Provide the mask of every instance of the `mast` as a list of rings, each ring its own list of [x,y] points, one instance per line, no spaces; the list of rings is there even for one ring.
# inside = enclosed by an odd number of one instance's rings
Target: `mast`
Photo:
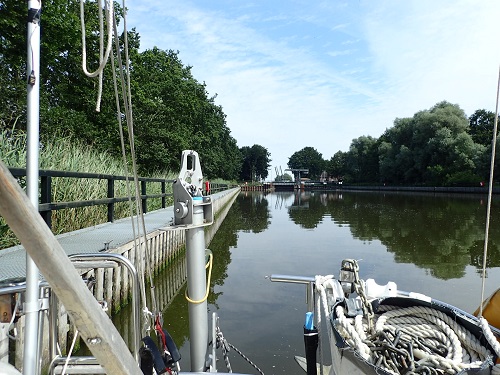
[[[40,19],[41,3],[37,0],[28,0],[27,46],[27,75],[28,79],[27,88],[27,167],[26,171],[27,183],[27,195],[34,207],[38,210],[38,195],[39,185],[38,181],[39,169],[39,92],[40,76],[39,72],[40,62]],[[26,316],[23,367],[23,374],[39,374],[39,315],[40,311],[39,302],[39,270],[31,258],[27,253],[26,260],[26,300],[23,308]]]
[[[174,227],[181,227],[186,229],[187,294],[189,305],[190,350],[191,362],[191,372],[203,372],[206,368],[206,358],[208,343],[208,325],[207,302],[209,287],[206,278],[206,254],[204,232],[204,226],[213,224],[213,213],[211,197],[202,195],[203,177],[198,152],[191,150],[184,150],[181,157],[181,168],[178,179],[174,181],[173,187],[174,203]]]

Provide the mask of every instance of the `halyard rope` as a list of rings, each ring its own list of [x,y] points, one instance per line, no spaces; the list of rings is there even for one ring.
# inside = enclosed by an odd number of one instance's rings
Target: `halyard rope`
[[[483,254],[482,274],[482,278],[481,297],[479,311],[479,316],[482,316],[483,312],[483,308],[484,294],[486,274],[486,269],[488,250],[488,244],[490,221],[490,216],[493,186],[494,170],[495,161],[496,155],[497,132],[498,124],[498,112],[500,92],[500,67],[497,85],[496,106],[495,116],[493,129],[492,140],[492,153],[490,165],[490,174],[488,188],[488,195],[485,230],[485,234]]]
[[[152,264],[149,252],[149,245],[141,202],[141,196],[136,161],[130,83],[130,74],[126,17],[127,12],[125,2],[123,1],[124,43],[125,63],[122,62],[120,46],[114,12],[113,0],[102,0],[105,5],[107,32],[107,44],[104,52],[104,23],[102,12],[101,0],[97,1],[100,29],[100,43],[99,66],[93,73],[87,70],[86,32],[85,28],[84,5],[85,0],[80,0],[80,11],[82,35],[82,67],[85,74],[89,77],[99,77],[99,86],[96,110],[99,111],[102,91],[102,73],[112,51],[112,41],[115,40],[116,56],[118,69],[115,68],[115,62],[113,57],[111,58],[112,72],[117,114],[125,175],[128,176],[128,165],[125,149],[123,126],[121,116],[124,113],[128,130],[130,151],[132,163],[132,169],[135,191],[135,210],[137,214],[137,235],[134,220],[134,212],[129,183],[129,179],[127,176],[126,182],[129,201],[130,216],[132,220],[132,227],[134,238],[134,248],[137,255],[135,264],[140,276],[139,281],[143,305],[144,322],[144,331],[149,331],[150,327],[146,322],[157,315],[161,318],[161,314],[158,309],[152,274]],[[152,308],[152,313],[147,307],[144,276],[147,272],[149,277]],[[119,75],[124,111],[121,111],[117,75]]]
[[[85,27],[84,4],[85,0],[80,0],[80,13],[82,36],[82,68],[85,75],[92,78],[99,76],[98,95],[96,105],[96,111],[100,112],[100,105],[102,94],[103,71],[109,58],[112,47],[113,33],[112,24],[114,16],[114,12],[113,1],[106,0],[105,4],[107,29],[107,43],[105,52],[104,50],[104,31],[102,9],[100,2],[97,3],[99,20],[100,36],[99,67],[93,72],[89,72],[87,69],[86,32]]]

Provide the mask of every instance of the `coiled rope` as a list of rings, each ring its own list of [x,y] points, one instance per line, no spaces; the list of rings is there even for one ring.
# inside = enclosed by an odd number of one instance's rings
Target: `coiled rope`
[[[333,322],[336,330],[363,359],[394,374],[455,374],[468,369],[479,368],[489,361],[491,366],[492,353],[470,332],[449,316],[438,310],[423,306],[403,307],[381,305],[378,312],[374,317],[374,333],[370,334],[366,318],[360,315],[353,318],[346,317],[343,306],[337,305],[335,309],[336,318]],[[337,290],[334,286],[335,280],[316,277],[316,291],[320,296],[323,316],[329,316],[329,309],[339,297]],[[486,320],[480,318],[479,322],[485,337],[497,355],[500,356],[500,345],[496,340]],[[492,369],[492,374],[496,375],[500,374],[500,366],[496,365]],[[328,324],[330,341],[333,333],[332,325]]]
[[[186,287],[185,293],[185,297],[188,302],[194,304],[198,304],[202,303],[206,301],[209,295],[210,289],[211,278],[213,263],[213,255],[210,251],[209,255],[209,259],[206,265],[205,264],[205,269],[208,269],[208,274],[206,284],[206,292],[203,298],[199,300],[194,300],[189,297],[187,288]]]

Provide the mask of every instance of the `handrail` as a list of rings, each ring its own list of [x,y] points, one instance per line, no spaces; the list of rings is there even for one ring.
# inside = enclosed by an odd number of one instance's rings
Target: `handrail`
[[[49,227],[51,227],[51,215],[53,211],[70,208],[76,208],[101,205],[108,205],[107,218],[108,222],[114,222],[114,208],[116,203],[128,201],[129,197],[114,197],[114,190],[115,181],[133,180],[132,177],[104,174],[49,170],[40,170],[39,175],[41,180],[40,189],[40,197],[39,212]],[[52,202],[52,177],[108,180],[107,198],[93,199],[80,201],[60,202]],[[137,177],[141,184],[141,197],[143,213],[147,213],[147,199],[162,198],[161,207],[166,208],[166,197],[172,197],[173,193],[166,193],[166,183],[173,183],[173,179]],[[147,182],[155,182],[161,184],[161,194],[147,194]],[[22,177],[26,176],[26,169],[22,168],[8,168],[14,177]]]
[[[77,208],[103,205],[107,205],[107,221],[112,222],[115,220],[114,213],[115,204],[128,201],[130,197],[114,197],[114,191],[115,181],[133,180],[133,177],[106,174],[79,172],[48,170],[43,169],[39,171],[40,180],[40,203],[38,209],[43,219],[50,228],[52,227],[51,223],[52,211],[71,208]],[[52,177],[67,178],[107,180],[107,196],[103,198],[79,201],[57,202],[52,201]],[[161,208],[166,208],[166,197],[173,197],[173,193],[166,193],[166,183],[172,184],[175,180],[158,178],[138,177],[141,187],[141,192],[140,196],[143,213],[148,213],[147,200],[161,198]],[[147,183],[161,183],[161,193],[147,194]],[[8,167],[9,170],[13,176],[17,178],[26,176],[26,168]],[[210,192],[212,193],[229,189],[231,187],[226,184],[210,184]],[[131,198],[135,201],[135,196]]]

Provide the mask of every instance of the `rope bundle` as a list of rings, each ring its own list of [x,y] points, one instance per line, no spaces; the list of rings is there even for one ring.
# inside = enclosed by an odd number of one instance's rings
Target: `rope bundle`
[[[366,322],[360,324],[360,318],[346,319],[342,306],[337,306],[335,311],[337,316],[335,323],[339,332],[346,340],[366,360],[395,374],[427,373],[448,374],[455,374],[465,369],[478,368],[491,356],[491,352],[481,344],[477,338],[451,318],[440,311],[425,307],[419,306],[404,308],[394,308],[380,315],[375,315],[375,333],[367,337],[366,330]]]
[[[375,314],[373,324],[374,328],[371,332],[368,328],[368,320],[360,315],[353,318],[346,318],[343,306],[337,305],[335,309],[334,327],[346,341],[362,358],[376,366],[394,374],[456,374],[469,369],[479,369],[486,364],[490,363],[493,355],[473,334],[448,315],[438,310],[423,306],[416,306],[403,308],[384,305],[379,306],[379,312]],[[330,279],[326,282],[317,277],[316,289],[321,296],[320,300],[323,308],[323,313],[328,315],[326,290],[333,294],[333,302],[339,297],[331,284],[336,281]],[[500,346],[489,329],[487,322],[480,321],[480,325],[487,340],[496,354],[500,355]],[[500,374],[500,366],[492,366],[492,374]]]

